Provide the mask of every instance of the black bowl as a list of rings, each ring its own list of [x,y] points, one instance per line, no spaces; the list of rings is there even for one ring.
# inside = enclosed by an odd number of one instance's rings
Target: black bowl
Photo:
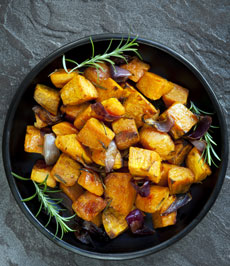
[[[47,217],[45,213],[41,213],[38,218],[34,216],[39,208],[39,204],[37,200],[24,203],[20,200],[33,194],[34,189],[32,183],[13,179],[11,173],[12,171],[20,175],[27,177],[29,176],[35,160],[40,156],[33,154],[25,153],[23,148],[26,126],[34,123],[34,117],[31,109],[35,103],[33,99],[34,88],[36,83],[43,83],[52,86],[48,76],[54,69],[62,67],[61,59],[63,54],[80,62],[85,59],[91,57],[91,47],[89,38],[84,38],[66,45],[52,53],[39,63],[26,77],[18,89],[13,99],[8,112],[5,124],[3,140],[3,157],[6,174],[12,192],[19,206],[31,223],[35,226],[46,236],[51,240],[60,246],[79,254],[94,258],[105,259],[122,259],[135,258],[156,252],[172,244],[183,237],[197,225],[209,210],[215,201],[220,191],[225,176],[228,159],[228,152],[227,129],[226,124],[222,110],[213,91],[208,84],[202,75],[195,67],[179,54],[165,46],[155,42],[139,38],[139,51],[145,61],[151,64],[151,71],[160,75],[171,81],[181,85],[189,89],[190,93],[190,99],[196,103],[201,109],[215,113],[213,117],[213,124],[220,127],[215,130],[214,138],[218,145],[216,151],[221,156],[221,161],[218,168],[212,167],[212,175],[207,178],[202,184],[193,185],[191,191],[193,199],[189,204],[181,209],[178,213],[178,221],[176,225],[160,229],[152,236],[136,237],[127,232],[112,240],[107,243],[95,243],[95,247],[82,244],[76,239],[72,233],[66,234],[62,241],[53,237],[55,232],[55,223],[51,222],[47,228],[44,227],[47,221]],[[93,36],[93,40],[95,44],[95,53],[102,53],[106,48],[111,38],[115,39],[113,46],[117,45],[121,38],[127,39],[128,35],[114,34],[105,34]]]

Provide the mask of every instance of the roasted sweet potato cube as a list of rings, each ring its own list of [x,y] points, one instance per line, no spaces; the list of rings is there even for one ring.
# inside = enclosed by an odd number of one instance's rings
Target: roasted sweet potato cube
[[[188,90],[174,83],[173,84],[173,88],[167,93],[162,96],[162,98],[167,108],[171,106],[172,104],[176,103],[180,103],[185,105],[187,104],[187,100],[189,92]]]
[[[57,70],[50,74],[50,77],[51,81],[55,87],[60,88],[61,88],[69,82],[74,76],[78,75],[79,74],[75,71],[71,72],[72,73],[68,73],[63,69],[57,69]],[[69,69],[68,71],[70,71]]]
[[[76,75],[61,89],[60,94],[64,105],[75,105],[83,103],[97,98],[98,94],[96,89],[92,83],[83,76],[81,75]]]
[[[145,149],[133,147],[130,147],[129,154],[129,156],[128,167],[131,174],[137,176],[145,176],[149,177],[150,180],[156,183],[158,183],[160,179],[161,158],[158,153]]]
[[[157,129],[147,126],[143,126],[140,132],[140,141],[143,147],[157,152],[161,157],[164,161],[165,160],[172,155],[175,149],[175,146],[173,141],[169,135],[169,134],[157,131]]]
[[[39,104],[49,112],[54,115],[57,115],[59,103],[60,103],[60,99],[59,92],[56,90],[47,86],[41,84],[37,84],[35,88],[34,94],[34,98],[37,103]]]
[[[160,215],[165,212],[169,207],[176,199],[176,197],[174,196],[169,196],[164,202],[160,210],[157,211],[152,214],[153,225],[155,229],[158,228],[166,227],[172,225],[173,225],[176,223],[176,219],[177,213],[176,211],[164,216]]]
[[[169,189],[166,187],[156,186],[154,185],[150,187],[150,193],[148,197],[141,197],[138,193],[135,203],[136,207],[142,211],[149,213],[153,213],[161,209],[162,206],[165,200],[167,200],[167,199],[169,195]]]
[[[91,105],[89,105],[86,109],[77,115],[75,120],[74,121],[74,126],[78,129],[80,130],[85,124],[92,116],[92,112]]]
[[[44,127],[48,126],[48,124],[41,119],[40,118],[36,113],[35,116],[36,122],[34,122],[34,126],[39,129],[43,128]]]
[[[60,135],[56,137],[56,139],[55,143],[58,149],[59,149],[64,153],[68,155],[75,160],[76,160],[82,163],[92,163],[92,161],[84,147],[81,144],[78,140],[76,134],[72,134],[68,135]]]
[[[158,115],[158,112],[154,106],[142,96],[139,92],[129,85],[127,85],[125,90],[127,95],[128,95],[123,104],[125,108],[126,111],[125,115],[126,117],[135,119],[136,124],[138,128],[144,124],[141,117],[145,116],[145,118],[154,117],[152,116]]]
[[[80,170],[79,170],[81,167],[79,163],[78,163],[67,155],[63,153],[62,153],[53,168],[51,172],[51,176],[57,181],[64,184],[66,186],[73,186],[76,182],[77,181],[79,176],[80,176]]]
[[[70,121],[73,122],[78,115],[86,109],[89,105],[90,104],[86,102],[78,105],[62,105],[60,109],[62,113],[65,113],[65,118]]]
[[[125,114],[125,109],[124,107],[117,98],[111,98],[107,99],[101,102],[104,107],[108,113],[109,113],[116,116],[121,116]]]
[[[92,152],[91,157],[94,162],[99,165],[104,166],[105,166],[105,162],[106,152],[105,150],[91,150]],[[117,155],[116,155],[114,164],[113,169],[120,169],[123,165],[123,159],[122,161],[121,153],[118,151]]]
[[[168,173],[171,168],[176,167],[176,165],[165,163],[161,163],[161,174],[159,182],[156,184],[160,186],[166,186],[167,188],[168,184]]]
[[[204,163],[204,158],[202,157],[200,152],[194,147],[189,153],[186,159],[186,166],[190,169],[191,169],[194,174],[195,178],[194,181],[195,183],[199,183],[203,181],[205,178],[211,174],[211,170],[209,166],[205,161]]]
[[[58,135],[62,135],[77,134],[78,132],[78,131],[71,123],[64,121],[62,122],[61,122],[53,126],[52,125],[52,130],[58,137]]]
[[[198,119],[196,115],[192,113],[189,109],[182,104],[180,103],[176,103],[171,106],[163,113],[161,114],[160,119],[163,120],[167,118],[167,116],[171,116],[174,120],[174,125],[170,131],[174,138],[174,139],[178,139],[179,138],[189,131],[198,121]]]
[[[137,58],[136,56],[135,58],[128,63],[129,64],[124,64],[120,66],[120,67],[129,71],[129,72],[133,75],[129,77],[129,79],[135,82],[138,82],[140,79],[144,74],[144,73],[150,69],[150,65],[145,63]]]
[[[42,155],[43,149],[44,138],[39,129],[38,129],[33,126],[29,126],[31,125],[27,126],[25,138],[24,147],[25,152],[36,153],[41,153]]]
[[[101,179],[100,178],[97,173],[93,171],[90,169],[81,169],[79,178],[78,179],[78,184],[90,192],[98,196],[100,196],[102,195],[104,191]]]
[[[59,186],[60,188],[72,201],[73,202],[77,200],[79,196],[83,194],[84,192],[83,188],[76,182],[75,183],[73,186],[67,186],[62,183],[61,182]]]
[[[103,211],[102,216],[102,220],[104,228],[106,232],[111,239],[113,239],[122,233],[127,229],[128,229],[128,225],[125,219],[126,217],[126,216],[120,213],[113,208],[112,207],[105,208],[107,209]]]
[[[98,120],[94,118],[90,118],[83,127],[78,134],[78,139],[83,145],[87,146],[92,149],[103,150],[105,150],[108,146],[114,137],[115,135],[111,129],[106,126]]]
[[[181,165],[184,161],[187,155],[190,151],[192,149],[192,145],[187,141],[183,139],[179,139],[175,141],[175,151],[173,153],[171,158],[166,160],[169,161],[167,162],[177,165]]]
[[[189,189],[191,185],[194,181],[194,175],[192,171],[188,168],[182,167],[176,166],[178,167],[172,167],[168,172],[168,184],[169,190],[171,195],[175,194],[186,193]]]
[[[111,200],[110,207],[112,207],[120,213],[124,215],[128,215],[128,214],[131,210],[135,200],[136,194],[136,192],[132,185],[130,181],[132,177],[129,173],[122,173],[114,172],[106,176],[105,181],[105,197],[110,199]]]
[[[101,198],[102,197],[97,196],[92,193],[88,191],[87,191],[79,197],[74,203],[73,201],[72,207],[73,209],[79,217],[87,221],[92,221],[106,206],[106,201]]]
[[[99,64],[103,69],[103,70],[99,68],[97,69],[93,67],[89,67],[84,70],[84,76],[95,85],[98,84],[100,85],[100,82],[103,80],[110,78],[110,70],[108,65],[104,63],[99,63]]]
[[[101,212],[90,221],[93,223],[98,227],[100,227],[102,224],[102,212]]]
[[[48,176],[47,180],[46,181],[47,186],[52,187],[52,188],[56,187],[56,180],[52,177],[50,173],[51,173],[52,166],[48,166],[46,165],[44,160],[38,160],[33,167],[31,174],[31,180],[32,180],[38,183],[42,183],[46,178]]]
[[[161,98],[162,96],[163,95],[169,92],[173,87],[173,83],[169,82],[165,79],[153,73],[149,72],[145,72],[141,79],[140,79],[136,85],[139,90],[148,98],[152,100],[156,100]]]
[[[112,123],[112,128],[115,134],[116,134],[115,139],[118,149],[122,150],[126,149],[135,144],[138,142],[139,142],[139,134],[137,129],[136,124],[134,119],[124,118],[122,118]]]

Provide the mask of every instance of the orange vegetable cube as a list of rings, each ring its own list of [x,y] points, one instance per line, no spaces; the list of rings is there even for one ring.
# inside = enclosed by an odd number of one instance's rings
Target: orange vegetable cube
[[[84,77],[85,76],[80,75],[76,75],[61,89],[60,94],[64,105],[75,105],[83,103],[97,98],[98,94],[96,89],[93,84]]]
[[[76,182],[75,183],[73,186],[67,186],[62,183],[59,184],[60,189],[72,200],[72,202],[76,201],[80,195],[82,195],[84,192],[83,188]]]
[[[177,165],[181,165],[184,161],[187,155],[191,150],[192,149],[192,145],[187,141],[183,139],[180,139],[175,141],[175,150],[171,158],[166,160],[169,161],[167,162]]]
[[[162,163],[161,166],[161,176],[159,182],[156,184],[160,186],[166,186],[167,188],[168,184],[168,173],[171,168],[176,167],[176,165],[166,163]]]
[[[89,105],[86,109],[77,115],[75,120],[74,121],[74,126],[78,129],[80,130],[85,124],[92,116],[92,112],[91,105]]]
[[[60,88],[61,88],[69,82],[74,76],[78,75],[79,74],[75,71],[71,72],[72,73],[68,73],[63,69],[57,69],[57,70],[50,74],[50,77],[51,81],[55,87]],[[69,68],[68,71],[70,71]]]
[[[77,134],[78,132],[78,131],[71,123],[64,121],[62,122],[61,122],[53,126],[52,127],[52,131],[57,135],[62,135]]]
[[[105,162],[106,150],[91,150],[92,154],[91,155],[92,160],[97,164],[103,166],[105,166]],[[123,161],[121,155],[121,154],[118,150],[117,156],[116,154],[114,165],[113,164],[113,169],[120,169],[123,165]]]
[[[166,107],[170,107],[172,104],[176,103],[180,103],[185,105],[187,104],[187,100],[189,92],[188,90],[178,85],[173,83],[173,88],[167,93],[162,96],[162,98],[166,106]]]
[[[25,152],[36,153],[41,153],[42,155],[43,150],[44,138],[39,129],[38,129],[33,126],[27,126],[25,140],[24,144],[24,148]]]
[[[103,70],[99,68],[100,69],[97,69],[93,67],[89,67],[84,70],[84,76],[95,85],[98,84],[100,85],[100,82],[103,80],[110,78],[110,70],[108,65],[104,63],[99,63],[99,64],[103,69]]]
[[[124,107],[117,98],[110,98],[108,99],[107,99],[101,102],[104,107],[108,113],[112,114],[110,115],[121,116],[125,114],[125,109]]]
[[[104,200],[100,197],[93,194],[88,191],[87,191],[79,197],[74,203],[73,201],[72,207],[73,209],[79,217],[87,221],[92,221],[106,206],[106,201]]]
[[[60,109],[62,113],[65,113],[65,117],[66,119],[71,121],[72,123],[78,115],[79,114],[85,110],[89,105],[90,104],[86,102],[78,105],[62,105]]]

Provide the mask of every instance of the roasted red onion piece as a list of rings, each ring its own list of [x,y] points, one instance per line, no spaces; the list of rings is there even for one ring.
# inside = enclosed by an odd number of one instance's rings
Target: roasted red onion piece
[[[192,197],[190,193],[185,193],[187,194],[184,194],[178,197],[177,198],[169,207],[166,211],[161,214],[161,216],[165,216],[171,213],[176,211],[180,208],[187,204],[188,203],[192,200]]]
[[[110,114],[104,107],[100,102],[98,102],[96,103],[91,105],[92,110],[99,116],[98,118],[104,121],[111,122],[116,120],[120,118],[122,116],[118,116]]]
[[[207,144],[206,143],[204,140],[189,140],[193,146],[194,146],[201,152],[203,152],[206,147]]]
[[[145,180],[143,184],[140,186],[138,185],[138,181],[133,179],[132,178],[131,183],[132,185],[140,196],[143,197],[148,197],[150,192],[150,182],[149,180]]]
[[[203,137],[203,136],[208,130],[211,125],[212,121],[212,117],[208,116],[200,116],[200,119],[195,130],[185,137],[189,139],[190,140],[198,140]]]
[[[106,173],[109,173],[113,168],[115,161],[116,156],[118,152],[118,150],[115,142],[113,141],[111,141],[106,151],[105,156],[105,169]]]
[[[124,82],[126,82],[128,78],[132,75],[129,71],[120,67],[114,65],[110,65],[110,72],[112,79],[113,79],[117,82],[119,83]]]
[[[170,116],[168,116],[166,120],[161,121],[157,121],[152,118],[149,118],[145,119],[143,115],[142,120],[143,122],[148,125],[155,127],[158,131],[162,132],[166,132],[166,133],[170,131],[174,124],[174,119]]]
[[[52,165],[56,162],[60,155],[60,153],[58,149],[55,144],[55,139],[56,139],[54,134],[52,133],[48,134],[45,134],[44,139],[43,153],[45,161],[47,165]]]
[[[62,121],[62,115],[60,114],[56,115],[58,116],[53,115],[46,110],[40,106],[34,106],[32,109],[37,116],[44,122],[48,125],[51,126],[61,121]]]

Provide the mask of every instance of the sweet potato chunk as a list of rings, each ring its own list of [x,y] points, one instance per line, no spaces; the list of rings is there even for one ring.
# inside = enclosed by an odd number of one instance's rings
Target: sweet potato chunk
[[[92,152],[91,157],[94,162],[99,165],[104,166],[105,166],[105,161],[106,151],[104,150],[92,150]],[[122,154],[118,151],[117,155],[116,155],[114,164],[113,169],[120,169],[123,165],[123,161],[121,155]]]
[[[184,162],[185,158],[192,148],[192,145],[190,143],[183,139],[180,139],[175,141],[175,151],[173,153],[172,157],[169,159],[166,160],[171,163],[176,165],[180,165]]]
[[[201,153],[194,147],[189,153],[186,159],[186,166],[190,169],[191,169],[194,174],[195,178],[194,182],[197,183],[198,183],[202,182],[205,178],[211,174],[211,170],[208,164],[204,162],[204,158],[202,156],[201,158]]]
[[[139,90],[148,98],[152,100],[156,100],[161,98],[161,96],[169,92],[173,87],[173,83],[169,82],[165,79],[153,73],[149,72],[145,72],[141,79],[140,79],[136,85]]]
[[[127,85],[125,90],[127,95],[128,95],[123,104],[125,108],[126,112],[126,117],[135,119],[136,124],[138,128],[144,124],[141,117],[145,116],[145,118],[153,117],[153,116],[158,114],[158,112],[154,106],[142,96],[139,92],[129,85],[125,84]]]
[[[111,207],[110,207],[103,211],[102,216],[102,221],[106,232],[111,239],[113,239],[122,233],[127,229],[128,229],[128,225],[125,219],[126,217],[126,216],[121,214],[113,208]]]
[[[114,137],[115,135],[111,129],[110,129],[98,120],[94,118],[90,118],[78,134],[78,140],[83,144],[86,146],[90,147],[91,149],[104,150],[106,149]]]
[[[182,167],[176,166],[178,167],[172,167],[168,172],[168,183],[170,194],[175,194],[186,193],[189,189],[191,185],[194,181],[194,175],[192,171],[188,168]]]
[[[172,225],[173,225],[176,223],[176,219],[177,213],[176,211],[164,216],[161,216],[161,214],[165,212],[169,207],[176,199],[176,197],[174,196],[169,196],[164,202],[160,210],[157,211],[152,214],[153,225],[155,229],[158,228],[166,227]]]
[[[198,121],[198,119],[196,115],[192,113],[189,109],[182,104],[180,103],[176,103],[171,106],[163,113],[161,114],[160,119],[162,120],[166,119],[167,116],[171,116],[174,120],[174,125],[170,131],[174,138],[174,139],[178,139],[179,138],[189,131]]]
[[[143,147],[157,152],[161,157],[164,160],[171,156],[175,149],[175,147],[174,143],[171,138],[167,133],[160,132],[156,129],[152,127],[142,127],[142,128],[140,132],[140,141]]]
[[[73,210],[74,210],[79,217],[87,221],[92,221],[106,206],[106,201],[104,200],[100,197],[93,194],[88,191],[87,191],[79,197],[72,205]]]
[[[62,113],[65,113],[65,118],[70,121],[73,122],[78,115],[79,114],[85,110],[89,105],[90,104],[86,102],[78,105],[62,105],[60,109]]]
[[[93,67],[89,67],[84,70],[84,76],[95,85],[95,84],[99,84],[100,86],[100,82],[103,80],[110,78],[110,70],[108,65],[104,63],[99,63],[99,64],[103,69],[103,70],[99,68],[100,69],[97,69]]]
[[[77,181],[79,176],[80,176],[80,170],[79,170],[81,167],[79,163],[78,163],[67,155],[63,153],[62,153],[53,168],[51,172],[51,176],[57,181],[64,184],[66,186],[73,186],[76,182]]]
[[[150,65],[145,63],[137,58],[136,56],[135,58],[128,63],[129,64],[124,64],[120,66],[120,67],[129,71],[129,72],[133,75],[129,77],[129,79],[135,82],[138,82],[140,79],[144,74],[144,73],[150,69]]]
[[[56,187],[56,180],[52,177],[50,173],[51,173],[52,166],[48,166],[46,165],[44,160],[38,160],[33,167],[31,174],[31,180],[32,180],[38,183],[42,183],[46,178],[48,174],[48,177],[46,181],[47,186],[52,187],[52,188]]]
[[[47,86],[41,84],[37,84],[35,88],[34,94],[34,98],[37,103],[39,104],[49,112],[54,115],[57,115],[58,109],[59,104],[60,100],[59,92],[54,89]]]
[[[187,100],[189,92],[188,90],[178,85],[173,83],[173,88],[167,93],[162,96],[162,98],[166,106],[166,107],[170,107],[172,104],[176,103],[180,103],[185,105],[187,104]]]
[[[176,167],[176,165],[166,163],[162,163],[161,166],[161,174],[159,182],[156,184],[160,186],[166,186],[167,188],[168,184],[168,173],[171,168]]]
[[[59,149],[64,153],[68,155],[74,159],[80,162],[92,163],[92,161],[91,159],[84,148],[78,140],[76,134],[71,134],[69,135],[60,135],[56,137],[56,139],[55,143],[58,149]]]
[[[73,186],[67,186],[62,183],[61,182],[59,186],[60,188],[72,201],[73,202],[77,200],[79,196],[83,194],[84,192],[83,188],[76,182],[75,183]]]
[[[126,149],[135,144],[138,142],[139,142],[139,134],[137,129],[136,124],[134,119],[124,118],[122,118],[112,123],[112,128],[115,134],[116,134],[115,139],[118,149],[122,150]]]
[[[156,186],[154,185],[150,187],[150,193],[148,197],[141,197],[138,193],[135,203],[136,207],[142,211],[149,213],[153,213],[161,209],[162,206],[165,200],[167,200],[167,199],[169,195],[169,189],[166,187]]]
[[[27,126],[25,140],[24,144],[24,148],[25,152],[36,153],[41,153],[42,155],[43,149],[44,138],[42,135],[39,129],[38,129],[33,126]]]
[[[128,215],[128,214],[131,210],[135,200],[136,194],[136,192],[132,185],[130,181],[132,177],[129,173],[120,173],[116,172],[114,173],[110,173],[105,179],[105,197],[111,199],[110,207],[112,207],[120,213],[124,215]]]
[[[36,122],[34,122],[34,126],[39,129],[43,128],[44,127],[48,126],[48,124],[41,119],[40,118],[36,113],[35,116]]]
[[[144,149],[134,147],[130,147],[129,154],[129,156],[128,167],[131,174],[137,176],[148,176],[150,180],[156,183],[158,183],[160,179],[160,174],[161,160],[160,156],[156,152]]]
[[[71,123],[64,121],[62,122],[61,122],[53,126],[52,125],[52,130],[58,137],[58,135],[62,135],[77,134],[78,132],[78,131]]]
[[[83,103],[97,98],[98,94],[96,89],[93,84],[84,77],[85,76],[80,75],[76,75],[61,89],[60,94],[64,105],[75,105]]]
[[[103,187],[102,182],[98,174],[91,170],[86,169],[82,169],[80,172],[80,175],[78,179],[78,184],[90,192],[98,196],[100,196],[102,195],[104,191]]]
[[[57,70],[50,74],[50,77],[51,81],[55,87],[60,88],[61,88],[69,82],[74,76],[78,75],[79,74],[75,71],[71,72],[72,73],[68,73],[63,69],[57,69]]]
[[[74,121],[74,126],[78,129],[80,130],[85,124],[92,116],[92,112],[91,105],[89,105],[86,109],[77,115],[75,120]]]

